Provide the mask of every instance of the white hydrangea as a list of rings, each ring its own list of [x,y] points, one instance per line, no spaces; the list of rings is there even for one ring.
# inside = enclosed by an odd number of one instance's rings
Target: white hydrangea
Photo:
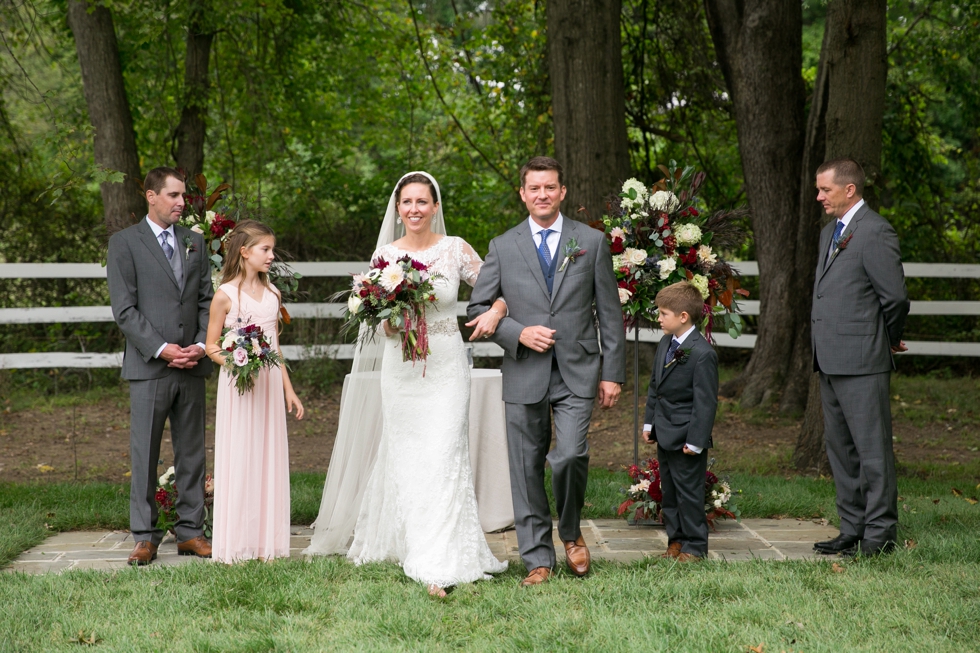
[[[624,254],[618,254],[612,256],[612,264],[614,269],[617,270],[623,267],[628,265]]]
[[[676,196],[670,191],[657,191],[650,198],[650,205],[654,210],[669,213],[674,211],[679,207],[680,202]]]
[[[673,233],[677,241],[678,245],[694,245],[700,242],[702,235],[700,228],[696,225],[688,223],[676,226]]]
[[[707,277],[696,273],[690,281],[699,291],[703,299],[707,299],[709,294],[708,285],[709,281]]]
[[[647,254],[646,250],[633,248],[626,248],[623,254],[626,261],[633,266],[642,266],[645,262],[647,258]]]
[[[641,206],[645,201],[647,197],[647,189],[643,183],[634,178],[630,178],[623,184],[622,193],[628,196],[621,199],[621,206],[625,209],[635,208]],[[630,190],[635,190],[636,194],[636,200],[629,197]]]
[[[619,298],[621,305],[627,303],[632,295],[632,294],[628,289],[624,288],[618,288]]]
[[[216,212],[212,210],[208,210],[207,212],[206,210],[206,215],[205,220],[208,225],[212,224],[216,215]]]
[[[676,270],[676,261],[673,257],[663,259],[658,263],[659,269],[659,275],[662,280],[666,279],[670,274]]]

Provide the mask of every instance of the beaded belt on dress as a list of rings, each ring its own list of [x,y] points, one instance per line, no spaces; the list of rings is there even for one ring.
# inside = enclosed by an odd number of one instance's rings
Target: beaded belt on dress
[[[427,331],[429,334],[452,335],[460,331],[459,330],[458,321],[456,317],[436,321],[428,322],[427,327]]]

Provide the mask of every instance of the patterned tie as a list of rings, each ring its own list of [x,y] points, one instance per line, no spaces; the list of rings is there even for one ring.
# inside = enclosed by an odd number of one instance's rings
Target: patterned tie
[[[169,243],[169,232],[163,231],[160,236],[163,250],[168,260],[172,259],[174,251],[173,247]]]
[[[550,267],[552,261],[552,257],[547,242],[548,237],[553,230],[548,229],[544,229],[539,232],[541,237],[541,241],[538,250],[544,261],[546,266]]]
[[[830,249],[828,253],[828,260],[836,248],[838,240],[839,239],[844,228],[844,224],[842,221],[838,220],[832,239]]]
[[[665,359],[665,367],[671,363],[674,357],[676,350],[680,347],[680,343],[675,337],[670,342]]]

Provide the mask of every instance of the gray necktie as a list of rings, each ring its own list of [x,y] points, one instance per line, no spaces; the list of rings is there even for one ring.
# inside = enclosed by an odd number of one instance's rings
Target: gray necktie
[[[170,245],[169,240],[169,232],[163,231],[160,236],[163,250],[168,260],[172,260],[174,252],[174,248]]]

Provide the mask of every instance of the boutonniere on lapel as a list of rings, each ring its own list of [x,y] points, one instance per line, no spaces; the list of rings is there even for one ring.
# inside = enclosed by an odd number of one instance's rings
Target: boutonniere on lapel
[[[674,357],[670,362],[666,364],[665,369],[675,364],[682,365],[686,363],[689,358],[689,356],[691,349],[678,348],[674,353]]]
[[[183,239],[185,246],[185,260],[188,260],[191,253],[197,251],[197,250],[192,238],[189,236],[185,235]]]
[[[586,254],[586,250],[580,249],[575,239],[571,238],[565,246],[564,251],[564,258],[558,270],[559,272],[563,272],[567,266],[569,262],[574,262],[579,257]]]
[[[835,242],[835,248],[832,256],[831,257],[831,261],[842,251],[846,249],[853,236],[853,231],[845,237],[839,237]]]

